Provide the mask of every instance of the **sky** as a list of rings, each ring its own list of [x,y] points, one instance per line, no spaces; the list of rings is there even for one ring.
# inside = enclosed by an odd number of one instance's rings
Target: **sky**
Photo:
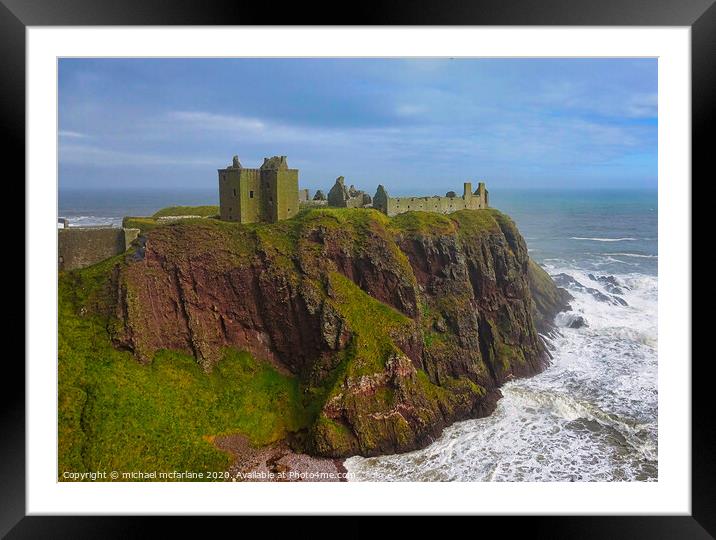
[[[194,190],[215,189],[218,169],[228,166],[236,154],[244,167],[259,167],[265,156],[286,155],[291,168],[298,168],[300,187],[328,190],[339,175],[371,194],[381,182],[391,194],[443,194],[448,190],[460,191],[464,181],[486,181],[489,189],[655,189],[657,185],[657,59],[59,59],[59,181],[61,189],[159,189]]]

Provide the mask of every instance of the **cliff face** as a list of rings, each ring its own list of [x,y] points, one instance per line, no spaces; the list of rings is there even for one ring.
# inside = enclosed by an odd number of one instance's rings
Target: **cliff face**
[[[296,435],[294,443],[314,453],[328,456],[371,455],[411,450],[428,443],[453,421],[490,414],[500,394],[498,387],[510,378],[535,374],[546,366],[547,354],[534,322],[545,328],[561,304],[543,298],[563,298],[548,276],[531,268],[525,243],[511,220],[496,210],[462,211],[448,216],[412,212],[390,219],[374,210],[311,210],[295,219],[268,225],[238,225],[209,220],[173,224],[148,231],[144,245],[114,271],[115,300],[110,334],[116,347],[132,351],[138,360],[147,364],[161,348],[190,352],[208,372],[219,362],[227,347],[244,350],[301,379],[304,403],[316,416],[307,432]],[[535,303],[531,289],[541,296]]]

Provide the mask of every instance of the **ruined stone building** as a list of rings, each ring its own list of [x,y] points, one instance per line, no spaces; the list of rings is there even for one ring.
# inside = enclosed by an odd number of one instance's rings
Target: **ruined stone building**
[[[251,169],[242,167],[237,156],[234,156],[232,165],[224,169],[218,169],[219,182],[220,219],[244,223],[267,222],[274,222],[292,217],[299,211],[298,169],[289,169],[285,156],[266,157],[260,169]]]
[[[476,191],[472,192],[472,183],[465,181],[463,195],[459,197],[453,191],[449,192],[443,197],[439,196],[417,197],[390,197],[383,186],[379,185],[373,200],[373,207],[390,216],[410,211],[425,211],[436,212],[445,214],[465,209],[481,209],[489,207],[489,195],[484,182],[480,182]]]
[[[372,201],[371,197],[367,193],[358,190],[352,185],[347,189],[345,185],[345,181],[343,176],[339,176],[328,194],[328,206],[354,208],[364,207],[370,205]]]

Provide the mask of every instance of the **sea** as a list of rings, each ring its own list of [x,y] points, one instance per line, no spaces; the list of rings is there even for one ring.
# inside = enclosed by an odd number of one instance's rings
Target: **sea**
[[[426,448],[408,453],[367,458],[354,456],[343,462],[354,481],[650,481],[658,480],[657,308],[658,290],[657,191],[500,191],[492,188],[490,204],[513,217],[527,243],[530,255],[572,293],[571,311],[557,316],[557,330],[547,337],[553,360],[542,374],[504,384],[495,412],[490,417],[459,422],[449,427]],[[217,204],[214,191],[193,192],[135,191],[100,192],[60,191],[59,215],[68,219],[70,226],[120,225],[123,215],[149,215],[167,205]]]

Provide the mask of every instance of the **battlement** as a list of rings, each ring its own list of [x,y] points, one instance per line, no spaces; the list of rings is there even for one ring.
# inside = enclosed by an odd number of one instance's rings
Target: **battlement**
[[[260,168],[263,170],[288,170],[288,166],[286,156],[274,156],[270,158],[264,158],[264,161]]]

